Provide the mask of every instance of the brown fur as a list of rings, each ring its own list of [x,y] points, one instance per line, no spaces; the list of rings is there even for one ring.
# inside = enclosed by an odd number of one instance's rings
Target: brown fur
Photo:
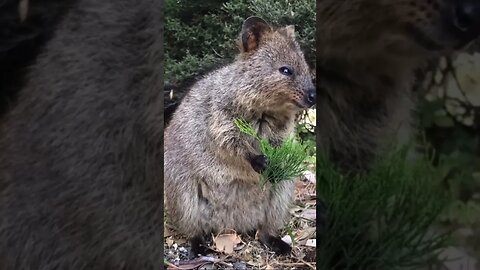
[[[166,203],[169,216],[179,231],[191,238],[227,229],[234,229],[242,234],[259,228],[261,237],[268,238],[284,226],[288,216],[288,208],[293,196],[294,185],[293,181],[284,181],[263,191],[258,184],[259,174],[252,167],[251,159],[261,154],[258,143],[248,136],[241,133],[234,124],[234,118],[243,118],[250,122],[261,136],[268,139],[274,144],[279,144],[293,131],[295,115],[301,109],[295,103],[304,105],[304,98],[308,91],[314,91],[309,70],[299,46],[294,40],[293,27],[289,27],[273,30],[257,19],[249,18],[244,24],[241,38],[240,53],[235,62],[209,74],[194,85],[182,102],[165,131],[165,191]],[[294,76],[289,77],[279,73],[279,68],[286,64],[294,69]]]
[[[462,24],[454,9],[468,5],[479,5],[473,1],[467,1],[431,0],[322,0],[317,3],[317,37],[318,119],[317,138],[319,145],[328,151],[332,158],[339,166],[348,171],[356,171],[369,167],[381,145],[395,137],[404,142],[410,141],[411,112],[414,107],[414,100],[410,93],[416,69],[422,67],[426,60],[442,53],[448,53],[463,46],[478,35],[480,13],[473,17],[471,23],[462,30],[457,27]]]
[[[25,74],[25,80],[18,92],[17,100],[0,120],[0,270],[88,270],[164,269],[162,260],[163,244],[162,182],[163,120],[161,90],[162,82],[161,39],[162,1],[152,0],[78,0],[69,2],[67,9],[55,26],[54,32]],[[40,18],[49,18],[55,5],[43,5],[30,0],[30,13]]]

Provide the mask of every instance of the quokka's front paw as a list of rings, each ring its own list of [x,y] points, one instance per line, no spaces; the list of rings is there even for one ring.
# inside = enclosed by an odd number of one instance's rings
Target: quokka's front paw
[[[250,163],[253,169],[258,173],[259,173],[263,172],[266,168],[268,164],[268,160],[266,156],[264,155],[258,155],[251,158]]]

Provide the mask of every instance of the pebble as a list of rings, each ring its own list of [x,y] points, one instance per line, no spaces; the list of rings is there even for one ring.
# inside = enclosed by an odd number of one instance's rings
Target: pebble
[[[237,270],[246,270],[247,268],[247,267],[246,263],[242,262],[236,262],[234,263],[233,264],[233,268]]]

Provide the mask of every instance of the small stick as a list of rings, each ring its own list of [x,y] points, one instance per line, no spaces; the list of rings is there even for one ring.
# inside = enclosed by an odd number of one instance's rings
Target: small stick
[[[315,266],[316,263],[315,262],[311,263],[305,262],[306,261],[302,262],[290,263],[286,263],[278,262],[274,263],[275,265],[290,266],[305,266],[305,265],[312,269],[316,269]]]

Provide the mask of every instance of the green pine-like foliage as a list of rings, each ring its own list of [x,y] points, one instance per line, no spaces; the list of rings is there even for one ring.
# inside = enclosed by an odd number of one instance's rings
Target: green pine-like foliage
[[[324,154],[317,156],[317,195],[326,203],[327,217],[325,229],[319,236],[317,261],[319,262],[318,269],[377,269],[381,270],[410,269],[419,269],[430,260],[434,260],[438,252],[446,246],[449,233],[435,229],[435,224],[440,216],[451,202],[450,194],[441,186],[442,171],[432,165],[431,160],[425,158],[411,161],[407,158],[407,148],[389,150],[380,158],[368,173],[350,176],[340,173]]]
[[[305,147],[301,144],[293,137],[288,138],[278,147],[273,147],[268,140],[259,137],[251,125],[243,119],[235,119],[234,121],[236,126],[244,133],[255,138],[260,144],[261,152],[268,158],[268,165],[261,175],[262,176],[261,183],[263,184],[267,182],[276,183],[286,180],[293,180],[297,177],[302,176],[307,169],[307,165],[305,161],[308,156]]]

